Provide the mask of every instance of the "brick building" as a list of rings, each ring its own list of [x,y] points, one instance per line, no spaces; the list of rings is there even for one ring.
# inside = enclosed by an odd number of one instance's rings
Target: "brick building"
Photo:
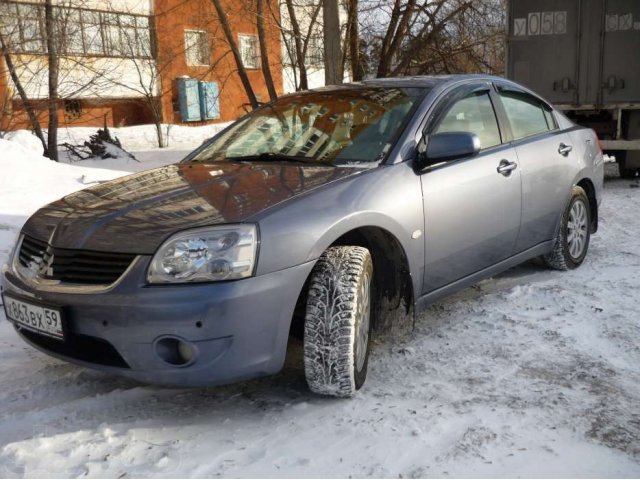
[[[159,105],[163,123],[185,123],[194,124],[232,120],[244,113],[248,100],[237,73],[237,68],[211,0],[55,0],[55,13],[60,63],[60,101],[58,107],[62,126],[100,126],[106,114],[109,124],[116,126],[149,123],[153,121],[151,101]],[[0,33],[15,65],[16,72],[45,125],[48,89],[43,0],[1,0],[0,5]],[[269,99],[261,67],[254,3],[243,0],[222,0],[249,79],[259,100]],[[0,59],[0,129],[28,128],[28,119],[4,61]],[[270,66],[277,92],[282,93],[282,50],[277,11],[264,16]]]

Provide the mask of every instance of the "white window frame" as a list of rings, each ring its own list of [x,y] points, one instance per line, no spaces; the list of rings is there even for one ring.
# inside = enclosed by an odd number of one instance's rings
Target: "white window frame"
[[[185,50],[186,64],[189,66],[211,66],[211,58],[208,32],[205,30],[196,29],[192,29],[186,28],[184,31],[184,38]],[[204,35],[205,42],[205,46],[207,53],[207,63],[202,63],[192,62],[190,56],[190,46],[187,37],[189,33],[194,33]],[[197,45],[193,45],[193,47]]]
[[[239,33],[238,36],[238,45],[243,65],[246,69],[258,69],[261,67],[260,60],[260,47],[258,37],[259,36],[255,34],[245,33]],[[243,45],[243,40],[246,39],[251,39],[249,38],[255,39],[255,45],[256,49],[253,64],[248,64],[245,60]]]

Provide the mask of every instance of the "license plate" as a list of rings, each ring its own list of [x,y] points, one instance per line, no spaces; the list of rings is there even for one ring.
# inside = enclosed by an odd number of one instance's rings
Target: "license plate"
[[[64,340],[64,336],[61,313],[59,309],[53,307],[35,304],[28,301],[19,300],[7,295],[2,295],[3,302],[7,318],[20,326],[35,332],[46,335],[55,339]]]

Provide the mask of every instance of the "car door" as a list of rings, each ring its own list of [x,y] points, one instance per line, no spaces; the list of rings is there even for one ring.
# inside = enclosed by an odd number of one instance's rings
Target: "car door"
[[[425,133],[425,139],[435,133],[458,131],[475,133],[480,139],[481,151],[476,155],[428,167],[421,172],[425,218],[425,256],[424,293],[430,292],[506,259],[512,254],[520,224],[521,196],[520,172],[515,151],[510,145],[504,144],[493,104],[494,93],[490,84],[463,87],[449,95],[437,106]]]
[[[517,155],[521,173],[522,185],[522,210],[521,229],[516,243],[515,254],[553,238],[561,215],[566,205],[570,191],[577,162],[570,137],[566,132],[559,130],[557,121],[550,106],[540,99],[513,86],[507,85],[498,85],[498,95],[509,125],[510,135]]]

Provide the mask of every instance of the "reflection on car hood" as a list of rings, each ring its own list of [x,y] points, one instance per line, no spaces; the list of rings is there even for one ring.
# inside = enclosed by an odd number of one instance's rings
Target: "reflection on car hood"
[[[296,165],[270,162],[257,164],[235,163],[192,163],[172,165],[132,175],[85,189],[54,202],[36,212],[23,227],[23,233],[51,243],[54,247],[142,254],[152,254],[166,237],[178,231],[193,227],[245,221],[267,208],[300,194],[339,179],[359,173],[360,169],[310,165]]]

